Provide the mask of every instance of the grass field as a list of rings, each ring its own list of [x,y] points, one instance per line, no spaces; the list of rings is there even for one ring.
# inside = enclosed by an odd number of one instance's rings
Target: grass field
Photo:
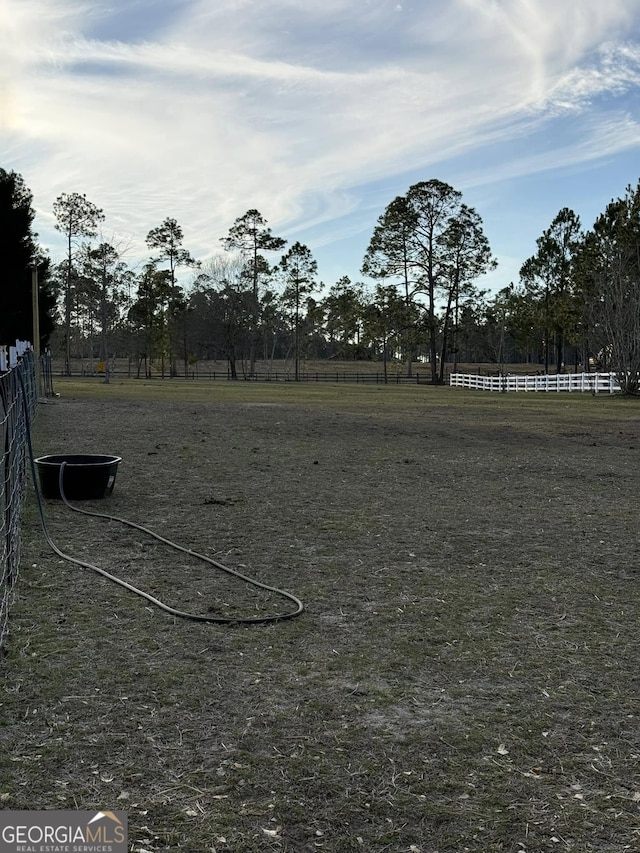
[[[479,853],[564,850],[579,853],[617,853],[640,850],[640,799],[638,521],[640,411],[637,401],[586,395],[495,395],[423,386],[313,385],[86,379],[56,379],[60,399],[41,406],[33,431],[36,453],[115,453],[123,457],[113,495],[89,508],[127,518],[303,599],[306,611],[295,619],[262,626],[218,626],[175,619],[95,574],[59,559],[43,541],[32,495],[25,508],[22,566],[4,659],[0,715],[0,802],[5,809],[120,808],[129,812],[130,851],[206,853],[268,851]],[[87,518],[49,500],[45,510],[50,533],[62,550],[99,565],[183,610],[235,618],[282,612],[289,605],[114,522]]]

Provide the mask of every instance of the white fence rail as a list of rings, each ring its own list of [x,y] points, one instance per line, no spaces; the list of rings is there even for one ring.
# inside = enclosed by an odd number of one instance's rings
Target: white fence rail
[[[31,343],[24,341],[16,341],[16,345],[12,346],[0,345],[0,374],[16,367],[19,359],[29,350],[32,349]]]
[[[504,392],[585,392],[594,394],[603,393],[612,394],[621,390],[614,373],[551,374],[539,375],[510,375],[488,376],[455,373],[450,375],[450,386],[481,390]]]

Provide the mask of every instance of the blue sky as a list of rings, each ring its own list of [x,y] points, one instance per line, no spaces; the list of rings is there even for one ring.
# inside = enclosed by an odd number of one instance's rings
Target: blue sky
[[[40,240],[57,262],[64,250],[54,227],[53,202],[60,193],[81,192],[106,212],[102,238],[126,247],[125,259],[133,266],[146,258],[145,234],[171,216],[184,228],[184,246],[202,261],[220,251],[219,239],[248,208],[260,209],[276,235],[307,244],[318,261],[320,279],[329,286],[344,274],[355,280],[377,218],[391,200],[417,182],[436,178],[454,186],[480,215],[499,266],[482,284],[495,289],[517,280],[520,264],[536,250],[535,241],[562,207],[572,208],[588,228],[608,202],[640,179],[640,2],[634,0],[129,0],[0,0],[0,166],[21,173],[34,196]]]

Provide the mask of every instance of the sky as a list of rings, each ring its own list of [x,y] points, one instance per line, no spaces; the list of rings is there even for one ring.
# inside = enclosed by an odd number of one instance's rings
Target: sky
[[[356,282],[376,221],[388,204],[415,183],[435,178],[453,186],[479,215],[499,267],[477,284],[494,291],[518,279],[519,266],[536,251],[536,241],[564,206],[572,209],[588,229],[610,201],[640,180],[640,2],[629,0],[102,0],[0,0],[0,167],[20,173],[33,194],[39,240],[57,263],[65,254],[61,235],[55,230],[54,201],[61,193],[81,193],[105,212],[100,238],[123,247],[128,264],[140,266],[149,255],[145,235],[171,216],[184,231],[184,247],[202,262],[221,252],[220,239],[246,210],[259,209],[276,236],[307,244],[318,263],[319,278],[328,288],[345,274]]]

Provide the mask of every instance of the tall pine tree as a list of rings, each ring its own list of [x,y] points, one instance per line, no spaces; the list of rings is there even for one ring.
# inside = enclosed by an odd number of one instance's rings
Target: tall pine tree
[[[0,168],[0,241],[2,249],[2,268],[0,272],[0,344],[11,345],[17,340],[33,340],[32,268],[37,266],[39,285],[39,313],[40,347],[46,346],[54,326],[55,298],[49,279],[50,262],[36,242],[37,235],[32,228],[35,212],[32,206],[32,195],[19,174]]]

